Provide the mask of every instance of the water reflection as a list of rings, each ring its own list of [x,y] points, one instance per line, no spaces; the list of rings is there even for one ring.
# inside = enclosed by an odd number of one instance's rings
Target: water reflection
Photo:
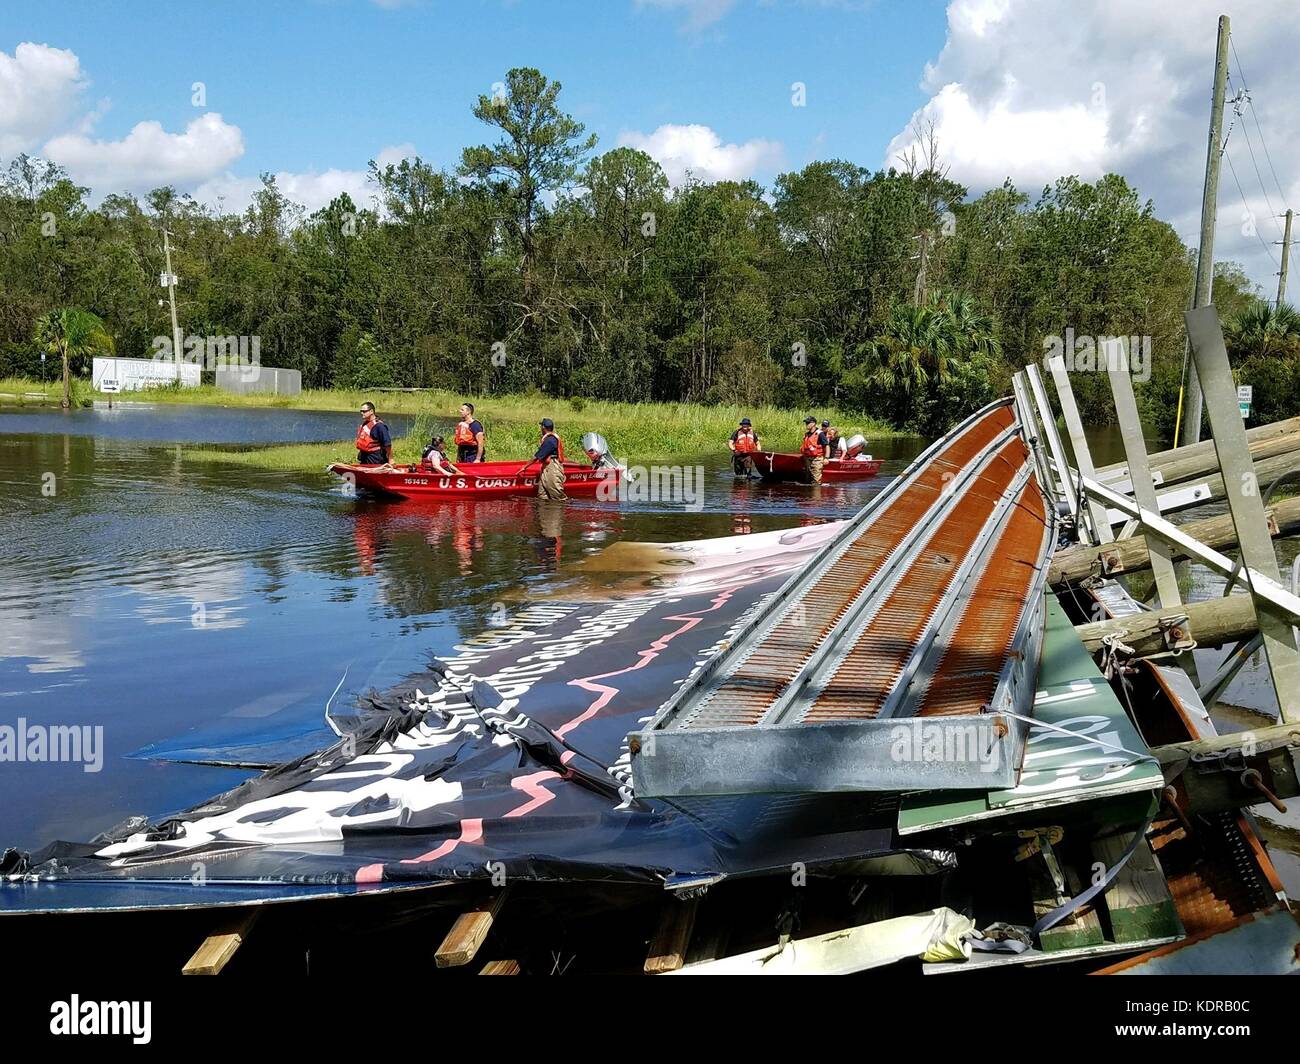
[[[707,458],[703,512],[657,503],[615,504],[583,499],[544,507],[531,498],[433,505],[344,499],[329,475],[291,475],[185,461],[175,440],[333,439],[352,436],[354,414],[117,405],[113,410],[0,413],[0,486],[8,504],[0,513],[0,694],[0,718],[105,725],[105,770],[92,776],[68,766],[6,766],[0,774],[0,845],[36,845],[57,837],[84,838],[136,812],[160,813],[210,796],[243,777],[229,770],[134,760],[126,756],[143,749],[238,765],[285,759],[330,740],[322,709],[346,671],[339,701],[393,684],[492,619],[493,611],[575,586],[572,563],[622,539],[653,542],[716,537],[817,523],[849,516],[887,480],[818,488],[735,483],[723,450]],[[923,444],[918,440],[888,441],[886,475],[901,469]],[[55,493],[43,493],[43,473],[54,474]],[[247,747],[231,746],[230,735],[247,735]],[[223,735],[220,751],[207,741]]]

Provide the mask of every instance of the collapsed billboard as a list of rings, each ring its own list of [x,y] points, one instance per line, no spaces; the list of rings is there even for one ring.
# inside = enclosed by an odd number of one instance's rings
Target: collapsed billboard
[[[756,795],[680,800],[638,800],[629,788],[627,735],[642,726],[689,675],[747,625],[790,572],[828,543],[838,526],[825,524],[785,531],[663,546],[633,545],[610,552],[602,567],[617,570],[621,555],[638,574],[612,589],[526,604],[397,687],[328,717],[337,738],[333,745],[272,769],[201,805],[155,823],[138,817],[87,843],[57,842],[32,855],[9,850],[0,864],[0,911],[212,905],[429,885],[480,878],[674,884],[896,855],[907,867],[928,871],[943,856],[898,851],[894,831],[898,799],[887,795]]]

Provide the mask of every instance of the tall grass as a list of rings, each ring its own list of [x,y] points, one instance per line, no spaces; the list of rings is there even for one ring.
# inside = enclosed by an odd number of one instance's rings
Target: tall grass
[[[552,399],[539,395],[513,395],[475,400],[475,413],[485,424],[489,460],[528,460],[538,444],[540,418],[550,416],[575,456],[581,434],[596,430],[607,438],[616,456],[634,464],[649,464],[662,460],[724,451],[728,437],[743,416],[751,417],[767,448],[795,451],[801,438],[804,412],[765,407],[707,406],[684,403],[632,403],[577,399]],[[447,420],[457,419],[461,397],[451,392],[383,393],[308,391],[298,401],[244,402],[251,397],[235,396],[237,406],[291,406],[312,409],[356,409],[367,397],[376,403],[379,413],[405,413],[417,415],[411,430],[395,441],[394,460],[400,463],[415,462],[434,431],[446,433]],[[355,460],[350,440],[332,444],[282,445],[235,451],[216,448],[191,448],[185,453],[194,459],[226,461],[271,470],[317,470],[331,462]],[[813,413],[828,418],[847,435],[858,431],[871,438],[899,434],[873,417],[824,408]],[[201,388],[179,393],[183,402]],[[169,393],[163,401],[175,401]]]
[[[39,380],[22,377],[7,377],[0,380],[0,403],[10,403],[20,405],[60,405],[62,398],[62,383],[61,374],[43,383]],[[96,394],[85,380],[74,377],[70,383],[70,401],[73,408],[90,405]]]

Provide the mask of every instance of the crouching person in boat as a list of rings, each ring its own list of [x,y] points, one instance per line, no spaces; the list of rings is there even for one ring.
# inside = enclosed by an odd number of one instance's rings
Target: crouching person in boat
[[[374,405],[368,401],[361,404],[360,411],[363,420],[358,428],[355,441],[358,454],[357,464],[379,466],[391,464],[392,438],[388,426],[378,418]]]
[[[554,430],[554,422],[548,418],[541,420],[542,436],[533,461],[542,463],[537,485],[537,494],[539,499],[562,501],[567,498],[564,491],[565,477],[563,466],[564,459],[562,442]]]
[[[753,454],[761,449],[760,439],[753,429],[751,419],[747,417],[741,419],[738,429],[733,432],[728,442],[728,446],[733,455],[733,474],[739,478],[753,478],[757,476],[754,463]]]
[[[421,460],[421,466],[440,476],[449,476],[459,474],[460,470],[450,462],[447,455],[445,437],[438,435],[433,437],[429,446],[424,449]]]

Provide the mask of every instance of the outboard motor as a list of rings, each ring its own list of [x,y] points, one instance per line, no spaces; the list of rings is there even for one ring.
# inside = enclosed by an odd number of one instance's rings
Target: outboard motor
[[[846,441],[847,448],[845,457],[848,459],[855,459],[863,450],[867,442],[864,436],[860,434],[855,434]]]
[[[581,445],[595,469],[608,468],[627,468],[620,462],[612,455],[608,444],[603,436],[595,432],[588,432],[581,437]]]

